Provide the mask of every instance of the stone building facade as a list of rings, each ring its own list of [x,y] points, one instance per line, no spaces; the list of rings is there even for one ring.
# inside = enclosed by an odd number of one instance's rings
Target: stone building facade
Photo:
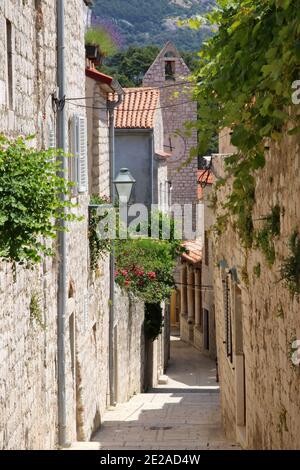
[[[143,204],[150,208],[152,204],[158,205],[159,210],[167,210],[170,197],[170,186],[168,180],[168,168],[167,161],[171,154],[164,151],[164,142],[162,112],[160,105],[160,91],[155,88],[126,88],[122,103],[117,109],[115,115],[116,159],[116,174],[122,168],[127,167],[136,181],[130,203]]]
[[[158,87],[160,90],[160,100],[162,109],[164,130],[164,151],[172,154],[168,161],[168,177],[172,184],[172,204],[196,204],[197,198],[197,157],[193,158],[190,162],[183,166],[181,165],[189,160],[191,149],[197,146],[197,135],[194,129],[188,137],[185,132],[185,122],[195,122],[197,118],[197,104],[191,100],[192,86],[187,80],[191,73],[173,44],[170,41],[162,50],[145,75],[143,81],[144,86]]]
[[[200,328],[195,330],[195,345],[201,350],[204,355],[208,355],[211,359],[216,360],[216,342],[215,319],[214,291],[213,286],[214,263],[213,252],[213,246],[210,234],[211,227],[214,220],[214,215],[211,206],[211,201],[213,177],[208,170],[198,170],[198,189],[199,211],[202,215],[201,233],[202,247],[201,282],[201,307]]]
[[[214,238],[214,271],[217,348],[220,378],[223,419],[225,430],[228,437],[235,438],[244,448],[255,449],[300,449],[300,420],[299,365],[292,363],[292,355],[298,356],[295,341],[300,339],[299,295],[292,295],[280,273],[283,262],[292,255],[289,246],[289,240],[296,229],[299,235],[300,211],[298,200],[300,185],[299,137],[285,134],[280,143],[271,145],[266,151],[266,166],[256,174],[255,201],[253,216],[255,230],[263,228],[266,218],[275,206],[280,207],[280,234],[273,239],[275,251],[275,261],[272,266],[268,265],[264,254],[255,247],[245,250],[242,246],[232,223],[227,224],[226,230],[219,236]],[[213,172],[218,179],[224,175],[224,155],[218,155],[213,160]],[[220,151],[224,154],[230,154],[235,150],[230,144],[230,136],[227,129],[220,141]],[[218,201],[224,200],[230,190],[230,183],[218,190]]]
[[[109,195],[109,152],[107,111],[96,115],[96,109],[88,115],[82,101],[69,101],[65,102],[69,152],[74,152],[74,133],[79,126],[82,132],[82,150],[86,156],[86,176],[90,176],[90,183],[75,180],[74,159],[70,159],[68,177],[77,183],[77,190],[73,194],[73,202],[79,203],[76,212],[83,220],[70,223],[67,235],[67,274],[68,294],[65,337],[66,341],[66,421],[67,441],[89,440],[93,432],[100,426],[103,413],[109,401],[108,365],[109,262],[107,257],[102,259],[96,271],[91,271],[88,237],[89,204],[91,194]],[[57,394],[58,369],[57,334],[58,254],[29,270],[17,265],[13,271],[11,264],[0,261],[0,449],[52,449],[58,445]],[[11,136],[36,134],[32,145],[46,148],[56,146],[56,116],[51,97],[56,90],[57,59],[56,54],[56,1],[42,0],[21,2],[17,0],[0,0],[0,133]],[[117,399],[121,401],[142,390],[144,357],[143,334],[144,309],[142,304],[131,302],[119,291],[116,304],[117,331],[114,339],[119,349],[115,353],[117,376]],[[87,2],[80,0],[69,0],[65,5],[66,98],[81,98],[86,96],[86,86],[94,89],[97,106],[107,108],[107,91],[94,83],[86,83],[84,37]],[[30,307],[32,298],[38,299],[40,318],[32,317]]]

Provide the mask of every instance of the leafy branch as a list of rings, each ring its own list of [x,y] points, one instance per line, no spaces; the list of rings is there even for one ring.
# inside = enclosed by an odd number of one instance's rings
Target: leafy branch
[[[57,156],[63,156],[62,152],[53,149],[47,150],[38,150],[28,145],[32,137],[25,138],[20,137],[12,140],[0,135],[0,257],[9,261],[29,264],[39,262],[42,255],[53,255],[53,250],[49,246],[46,239],[55,239],[58,230],[63,230],[56,222],[57,219],[68,221],[77,220],[76,216],[69,210],[76,206],[70,202],[71,183],[67,182],[63,177],[59,176],[61,172],[61,162],[56,159]],[[64,201],[60,197],[60,193],[65,196]]]

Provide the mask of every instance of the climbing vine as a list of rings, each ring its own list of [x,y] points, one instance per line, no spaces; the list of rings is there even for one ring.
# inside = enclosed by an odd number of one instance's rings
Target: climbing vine
[[[163,323],[162,308],[160,304],[150,303],[145,303],[145,316],[144,329],[146,338],[153,342],[162,332]]]
[[[289,240],[290,256],[286,258],[282,264],[281,269],[281,277],[292,294],[300,295],[300,237],[297,229],[295,229]]]
[[[0,135],[0,257],[9,261],[30,264],[39,262],[42,255],[50,255],[54,253],[45,239],[55,239],[57,231],[61,229],[56,223],[56,219],[71,220],[77,219],[70,210],[74,205],[70,203],[68,198],[72,185],[58,174],[62,166],[56,158],[61,152],[53,150],[38,150],[30,145],[31,137],[25,139],[21,137],[13,140]],[[60,194],[67,196],[65,201],[61,201]]]
[[[273,213],[259,233],[254,230],[253,211],[255,203],[256,174],[265,166],[265,152],[272,142],[278,142],[285,131],[292,135],[300,132],[300,117],[295,106],[291,106],[292,83],[299,78],[300,60],[300,0],[265,0],[260,2],[249,0],[218,0],[216,9],[202,18],[193,21],[193,27],[205,24],[213,28],[216,34],[204,44],[200,54],[200,66],[194,75],[195,85],[195,97],[199,107],[197,126],[199,138],[199,153],[205,155],[214,135],[226,127],[232,130],[231,142],[237,149],[236,154],[226,159],[226,177],[220,183],[220,187],[230,180],[231,192],[224,201],[219,201],[216,228],[218,234],[227,229],[229,217],[233,222],[233,227],[239,235],[242,245],[247,249],[252,247],[254,243],[264,254],[269,265],[273,264],[275,257],[273,238],[277,236],[272,226]],[[286,277],[290,279],[289,285],[295,289],[296,285],[290,258],[282,267]]]
[[[279,205],[275,205],[270,214],[263,218],[264,222],[264,226],[261,230],[257,232],[256,237],[256,241],[257,245],[261,250],[264,254],[268,264],[270,266],[274,265],[276,252],[275,254],[274,238],[280,236],[280,213],[281,211]]]
[[[37,292],[33,292],[32,296],[31,296],[29,308],[30,312],[30,318],[31,322],[34,321],[43,329],[47,328],[46,327],[42,317],[42,311],[41,304],[40,306],[41,300],[39,295]]]
[[[95,270],[97,267],[101,258],[106,254],[110,252],[111,248],[111,241],[108,239],[102,238],[98,232],[98,225],[103,218],[105,218],[106,214],[100,216],[97,212],[97,206],[102,206],[110,204],[109,198],[96,195],[91,197],[91,206],[89,216],[89,237],[90,259],[90,266],[92,270]]]

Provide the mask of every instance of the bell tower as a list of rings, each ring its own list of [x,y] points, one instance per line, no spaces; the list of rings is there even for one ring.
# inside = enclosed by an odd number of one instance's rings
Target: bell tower
[[[143,82],[143,86],[159,87],[160,92],[164,129],[164,150],[172,155],[168,158],[168,177],[172,184],[172,204],[196,204],[197,200],[197,157],[190,159],[190,152],[197,144],[197,132],[194,130],[187,136],[185,132],[185,123],[197,120],[197,103],[192,100],[192,86],[189,81],[189,77],[191,73],[175,46],[169,41],[161,51],[145,75]]]

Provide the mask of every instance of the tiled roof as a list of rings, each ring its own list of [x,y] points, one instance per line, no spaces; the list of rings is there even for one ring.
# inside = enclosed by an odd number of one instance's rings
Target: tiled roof
[[[112,84],[113,78],[109,76],[98,71],[97,69],[89,67],[86,67],[86,76],[87,76],[94,79],[94,80],[102,82],[107,84],[110,85]]]
[[[187,250],[187,252],[182,254],[183,261],[184,260],[194,264],[200,263],[202,260],[202,245],[196,240],[192,241],[187,241],[183,242],[182,246]]]
[[[116,108],[115,127],[120,129],[125,128],[131,129],[135,128],[146,129],[152,129],[155,124],[155,114],[159,101],[159,90],[154,88],[146,87],[148,88],[130,88],[124,89],[125,93],[121,105]]]
[[[88,58],[86,61],[86,67],[85,72],[86,76],[98,82],[99,82],[100,86],[109,94],[110,94],[112,97],[114,92],[117,95],[123,94],[123,90],[120,84],[112,77],[101,72],[96,69],[94,64]]]

